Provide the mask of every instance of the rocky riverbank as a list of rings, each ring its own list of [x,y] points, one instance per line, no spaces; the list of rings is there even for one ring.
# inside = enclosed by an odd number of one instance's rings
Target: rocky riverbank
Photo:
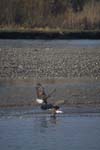
[[[65,105],[73,105],[78,106],[82,105],[95,106],[99,106],[100,104],[100,50],[99,46],[91,47],[71,46],[62,48],[60,47],[56,48],[56,45],[51,47],[47,45],[43,46],[43,42],[37,46],[25,47],[19,47],[13,46],[7,47],[1,46],[0,51],[0,107],[31,106],[36,105],[35,100],[36,97],[35,92],[35,84],[39,81],[43,82],[48,94],[52,89],[56,88],[56,94],[49,100],[54,102],[58,100],[65,100]]]
[[[100,78],[100,48],[73,48],[60,49],[46,48],[0,48],[0,79],[28,79],[52,79],[81,78],[93,78],[97,79]]]

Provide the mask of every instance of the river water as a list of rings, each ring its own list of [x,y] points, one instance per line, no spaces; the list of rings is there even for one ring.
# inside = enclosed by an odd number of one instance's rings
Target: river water
[[[94,107],[82,107],[84,108],[70,107],[62,106],[61,108],[64,112],[64,114],[59,115],[55,118],[51,117],[47,112],[42,112],[39,107],[19,108],[0,108],[0,148],[3,150],[56,150],[54,149],[61,150],[100,150],[100,109],[98,106]],[[56,93],[51,97],[55,100],[59,98],[62,99],[67,100],[74,102],[80,102],[80,101],[84,102],[85,100],[91,103],[95,101],[98,105],[100,98],[100,82],[96,81],[86,82],[88,81],[80,81],[75,79],[65,83],[50,83],[45,85],[48,94],[52,89],[52,88],[56,88]],[[46,40],[0,40],[0,50],[6,48],[37,48],[35,49],[42,48],[56,48],[56,49],[80,47],[80,49],[87,48],[100,48],[100,40],[59,40],[55,41],[51,40],[52,41]],[[18,83],[14,84],[10,83],[4,83],[0,84],[0,105],[9,104],[16,104],[21,102],[23,105],[27,100],[31,102],[34,97],[34,100],[36,96],[35,93],[35,88],[34,84],[30,83]]]
[[[46,48],[53,48],[62,49],[70,47],[71,48],[77,48],[75,47],[80,48],[78,47],[83,48],[97,48],[99,47],[100,49],[100,40],[1,40],[0,38],[0,48],[41,48],[39,49]]]
[[[55,149],[60,150],[70,150],[85,150],[99,150],[100,148],[100,113],[84,113],[64,114],[60,115],[55,118],[53,118],[48,114],[42,114],[34,113],[31,109],[31,112],[29,109],[19,110],[18,112],[18,109],[16,111],[6,110],[4,114],[3,113],[4,110],[2,110],[2,114],[0,118],[0,146],[2,150],[52,150],[50,149],[55,150]]]

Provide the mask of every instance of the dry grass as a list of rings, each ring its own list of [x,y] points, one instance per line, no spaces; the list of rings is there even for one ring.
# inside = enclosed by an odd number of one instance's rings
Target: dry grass
[[[2,9],[1,17],[0,20],[2,17],[2,15],[6,15],[5,16],[3,20],[5,22],[1,23],[0,21],[0,29],[9,31],[9,30],[13,31],[14,30],[26,31],[35,30],[33,31],[48,32],[55,31],[60,32],[63,30],[81,30],[99,30],[100,28],[100,1],[94,1],[96,0],[90,1],[84,5],[83,10],[75,12],[71,6],[66,7],[65,11],[62,13],[58,13],[56,16],[51,14],[50,11],[51,10],[47,11],[44,7],[45,5],[44,5],[45,3],[42,4],[42,1],[40,4],[42,5],[38,6],[39,5],[34,6],[35,8],[36,9],[31,8],[30,10],[31,4],[26,0],[27,3],[24,3],[23,5],[25,5],[24,8],[26,10],[21,9],[20,12],[19,17],[14,11],[13,13],[13,9],[10,9],[10,5],[8,9],[12,10],[9,15],[4,11],[4,13]],[[22,19],[21,22],[16,22],[14,18],[15,16],[20,19]],[[47,2],[46,5],[48,8],[49,9],[49,5]],[[37,1],[32,0],[31,2],[35,1],[34,2],[34,5]],[[46,14],[45,14],[46,12],[45,11],[49,12]],[[20,5],[17,6],[21,6],[21,4],[19,3]],[[28,3],[30,5],[28,7]],[[16,4],[15,7],[17,7]],[[27,8],[26,5],[26,4],[27,4]],[[8,18],[7,15],[9,16]],[[8,22],[6,21],[9,20]],[[20,2],[22,1],[18,1]],[[21,15],[23,16],[20,16]],[[14,17],[11,17],[12,16]]]
[[[86,30],[89,29],[87,30],[92,29],[96,29],[98,28],[99,30],[100,26],[100,2],[95,2],[95,4],[94,5],[90,3],[86,4],[84,7],[83,11],[75,13],[72,9],[69,9],[65,14],[64,20],[63,23],[62,27],[63,26],[65,29],[66,27],[69,28],[73,29],[74,28],[83,30],[86,29]]]

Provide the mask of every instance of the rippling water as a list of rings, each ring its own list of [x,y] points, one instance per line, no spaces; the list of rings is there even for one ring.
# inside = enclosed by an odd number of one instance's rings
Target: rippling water
[[[0,145],[2,149],[3,150],[52,150],[50,149],[55,150],[55,149],[60,150],[64,150],[68,149],[75,150],[91,150],[91,149],[95,150],[99,150],[100,148],[100,113],[87,113],[79,114],[81,113],[75,114],[65,114],[55,117],[57,118],[53,118],[48,114],[39,114],[33,113],[39,110],[37,109],[27,109],[21,110],[17,109],[12,111],[8,109],[3,115],[3,111],[2,109],[2,114],[0,117]],[[1,115],[1,110],[0,113]]]

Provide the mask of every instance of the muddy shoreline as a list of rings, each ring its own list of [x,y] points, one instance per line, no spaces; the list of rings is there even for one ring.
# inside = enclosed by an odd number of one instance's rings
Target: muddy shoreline
[[[44,80],[46,81],[41,80],[41,82],[44,86],[47,94],[49,94],[52,90],[56,88],[56,92],[48,99],[48,102],[51,103],[55,104],[58,101],[64,100],[63,104],[61,104],[61,106],[68,107],[77,107],[79,108],[84,107],[95,108],[100,107],[100,80],[92,80],[86,79],[88,80],[76,79],[69,79],[71,80],[65,79],[67,80],[63,80],[63,82],[59,80],[56,80],[52,82],[52,80],[50,81]],[[35,107],[39,105],[36,102],[36,93],[35,89],[36,85],[36,81],[28,80],[6,80],[5,82],[3,81],[0,82],[0,108],[15,108],[20,107],[18,108],[31,107]]]
[[[34,103],[32,102],[27,104],[22,103],[24,104],[2,104],[4,105],[0,104],[0,108],[2,109],[6,109],[7,107],[7,109],[12,108],[10,109],[20,108],[18,109],[25,108],[29,108],[27,109],[32,108],[33,108],[33,109],[37,107],[38,108],[39,107],[38,103],[37,105],[35,101]],[[74,104],[64,104],[62,108],[62,106],[60,106],[62,110],[63,107],[67,109],[68,108],[76,108],[77,110],[82,108],[84,110],[86,108],[92,109],[91,108],[99,109],[99,114],[100,112],[100,103],[98,104],[83,104],[85,103],[81,104],[76,104],[78,103]],[[93,111],[89,112],[92,113],[92,112]]]

